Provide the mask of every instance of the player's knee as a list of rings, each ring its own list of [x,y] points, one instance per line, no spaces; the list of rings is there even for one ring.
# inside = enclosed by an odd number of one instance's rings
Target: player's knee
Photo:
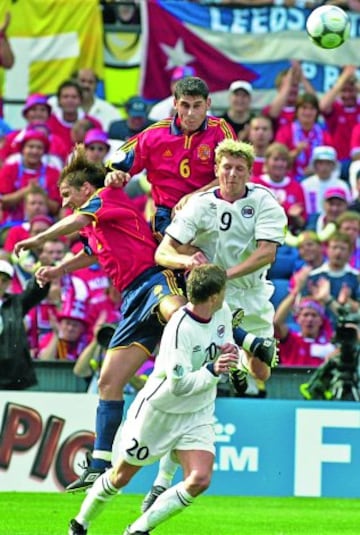
[[[206,472],[192,471],[187,480],[187,485],[189,493],[193,496],[195,496],[205,491],[209,486],[211,482],[211,474]]]
[[[123,379],[120,374],[116,373],[105,373],[100,375],[98,382],[98,390],[101,398],[106,399],[116,399],[121,394],[126,383]]]

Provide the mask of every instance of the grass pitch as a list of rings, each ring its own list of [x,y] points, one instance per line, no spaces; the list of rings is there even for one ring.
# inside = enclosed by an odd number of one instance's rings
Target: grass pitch
[[[188,509],[157,528],[153,535],[195,535],[356,535],[360,533],[360,514],[359,499],[310,498],[224,497],[202,496]],[[5,492],[0,494],[0,535],[66,535],[68,522],[76,513],[85,494],[79,495],[48,493],[27,493]],[[122,535],[126,526],[138,516],[142,496],[125,494],[118,496],[96,520],[89,530],[89,535]]]

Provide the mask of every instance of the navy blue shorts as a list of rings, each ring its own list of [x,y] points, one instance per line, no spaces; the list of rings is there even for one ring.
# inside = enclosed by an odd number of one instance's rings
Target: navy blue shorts
[[[159,304],[165,296],[176,295],[182,295],[182,291],[178,287],[174,273],[170,270],[157,266],[147,270],[136,278],[131,285],[130,284],[122,295],[123,299],[121,307],[122,318],[119,323],[109,344],[109,349],[129,346],[133,343],[140,345],[151,354],[159,341],[163,331],[164,325],[159,316],[158,311]]]
[[[159,243],[165,234],[166,227],[167,228],[171,222],[171,215],[172,209],[162,206],[157,206],[154,214],[151,219],[151,226],[154,237]]]

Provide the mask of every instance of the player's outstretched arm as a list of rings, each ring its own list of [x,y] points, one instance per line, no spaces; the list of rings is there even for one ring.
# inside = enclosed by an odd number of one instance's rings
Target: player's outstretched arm
[[[47,283],[64,275],[71,272],[82,268],[87,267],[93,264],[97,261],[96,256],[87,254],[82,250],[73,257],[66,260],[55,266],[43,266],[38,269],[35,274],[36,279],[39,285],[42,287]]]
[[[165,235],[158,248],[155,254],[155,261],[162,266],[174,269],[181,269],[190,270],[194,267],[199,265],[208,263],[208,260],[204,254],[198,249],[191,247],[187,248],[187,246],[181,244],[168,235]]]
[[[54,239],[61,236],[65,236],[71,234],[80,230],[89,224],[92,220],[91,216],[83,214],[73,214],[59,221],[43,232],[39,233],[38,235],[19,242],[15,245],[14,250],[15,253],[18,257],[22,250],[28,250],[33,248],[37,248],[42,246],[44,242],[50,239]]]

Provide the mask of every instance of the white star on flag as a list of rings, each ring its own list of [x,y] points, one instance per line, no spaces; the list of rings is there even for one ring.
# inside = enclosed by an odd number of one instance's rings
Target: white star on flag
[[[172,47],[164,43],[159,44],[161,48],[167,56],[167,61],[166,70],[170,70],[174,68],[174,67],[183,66],[197,59],[192,55],[186,52],[183,39],[179,38],[176,43],[174,47]]]

